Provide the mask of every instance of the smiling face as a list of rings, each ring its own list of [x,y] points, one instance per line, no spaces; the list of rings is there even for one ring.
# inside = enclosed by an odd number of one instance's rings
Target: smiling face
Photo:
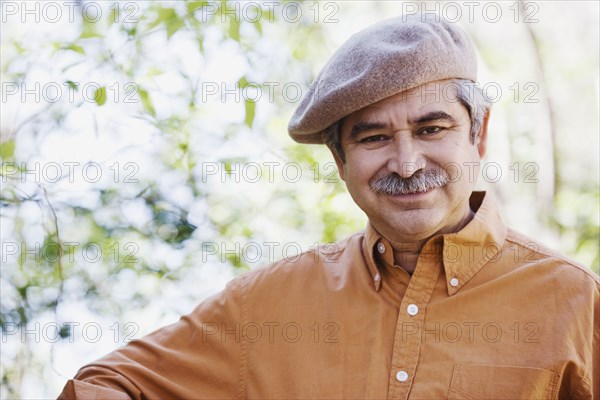
[[[479,162],[485,151],[487,116],[483,124],[477,145],[470,142],[470,118],[466,107],[457,100],[452,89],[444,84],[449,81],[429,83],[418,88],[389,97],[345,117],[340,129],[340,141],[345,154],[345,162],[333,151],[340,175],[357,205],[365,212],[374,228],[393,243],[404,243],[424,240],[438,233],[453,232],[461,228],[470,216],[469,198],[474,188],[479,171]]]

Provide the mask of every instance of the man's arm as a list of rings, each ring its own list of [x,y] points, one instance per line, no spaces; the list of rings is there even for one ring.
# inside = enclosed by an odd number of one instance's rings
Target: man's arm
[[[140,340],[136,340],[78,371],[74,379],[67,383],[58,399],[85,399],[92,398],[103,399],[194,398],[236,398],[243,389],[242,362],[243,356],[239,335],[235,335],[235,329],[242,321],[242,309],[239,289],[240,279],[231,282],[224,291],[201,303],[192,313],[181,318],[179,322],[161,329]],[[232,334],[223,335],[224,329],[228,329]]]

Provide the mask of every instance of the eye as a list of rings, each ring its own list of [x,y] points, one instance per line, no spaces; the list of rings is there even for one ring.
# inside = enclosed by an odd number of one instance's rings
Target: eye
[[[363,138],[359,141],[362,143],[374,143],[383,141],[387,140],[387,137],[384,135],[374,135]]]
[[[439,133],[443,131],[445,128],[437,126],[429,126],[431,127],[426,127],[420,130],[419,133],[419,134],[426,135],[434,135]]]

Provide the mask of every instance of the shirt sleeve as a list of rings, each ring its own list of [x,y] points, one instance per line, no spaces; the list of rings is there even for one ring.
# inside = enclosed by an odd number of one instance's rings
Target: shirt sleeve
[[[596,277],[596,289],[593,295],[593,315],[591,323],[592,328],[591,347],[591,352],[583,350],[585,346],[581,346],[580,354],[584,354],[587,361],[579,374],[575,374],[577,380],[567,374],[563,378],[563,380],[573,380],[572,384],[572,388],[568,394],[560,397],[585,400],[600,399],[600,282]]]
[[[600,399],[600,283],[596,281],[596,289],[594,303],[594,332],[592,354],[592,378],[593,386],[591,396],[594,399]]]
[[[582,382],[577,388],[572,398],[581,399],[600,399],[600,282],[596,278],[596,289],[594,293],[593,318],[592,324],[593,328],[592,348],[592,352],[589,358],[591,362],[591,364]]]
[[[243,320],[241,294],[239,288],[240,280],[236,279],[228,284],[225,290],[203,302],[190,314],[182,317],[179,322],[156,331],[140,340],[136,340],[79,370],[74,379],[68,381],[58,399],[141,399],[164,398],[194,398],[229,399],[243,396],[244,386],[242,344],[240,340],[239,327]]]

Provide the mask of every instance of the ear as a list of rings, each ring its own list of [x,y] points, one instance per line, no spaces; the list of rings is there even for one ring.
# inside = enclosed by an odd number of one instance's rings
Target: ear
[[[490,107],[484,117],[480,130],[477,143],[478,150],[481,160],[486,153],[487,147],[487,143],[488,123],[491,111]]]
[[[342,180],[345,181],[345,174],[344,167],[345,165],[335,150],[328,146],[329,149],[332,154],[333,157],[337,166],[339,175]]]

